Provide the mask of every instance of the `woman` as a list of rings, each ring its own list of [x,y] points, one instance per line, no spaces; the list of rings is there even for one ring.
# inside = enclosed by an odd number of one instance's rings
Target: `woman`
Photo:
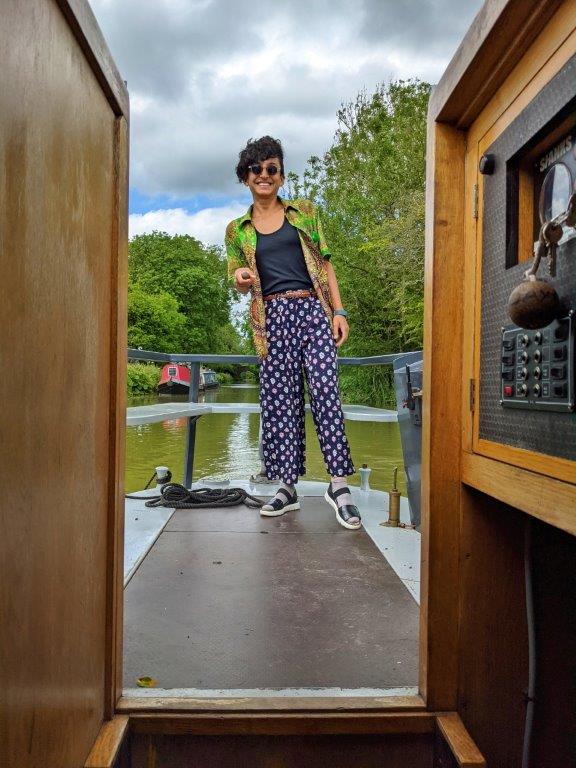
[[[239,292],[252,292],[250,318],[256,350],[261,359],[260,386],[263,455],[268,478],[279,477],[282,482],[276,494],[261,510],[263,516],[277,516],[299,508],[296,486],[299,476],[305,474],[304,374],[307,382],[312,413],[320,445],[331,480],[324,498],[335,510],[339,524],[349,529],[359,529],[362,521],[346,484],[346,476],[355,473],[346,437],[337,379],[337,348],[344,343],[348,335],[347,314],[342,306],[338,285],[316,207],[307,200],[288,201],[279,197],[278,192],[284,181],[283,151],[279,141],[267,136],[249,143],[240,153],[236,172],[239,180],[250,189],[254,201],[245,215],[229,223],[225,232],[229,274]]]

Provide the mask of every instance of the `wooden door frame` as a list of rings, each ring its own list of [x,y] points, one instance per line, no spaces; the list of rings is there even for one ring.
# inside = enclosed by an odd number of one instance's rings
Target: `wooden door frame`
[[[222,711],[273,712],[288,724],[296,709],[324,708],[352,713],[364,708],[386,714],[457,709],[458,678],[459,568],[459,528],[464,505],[463,482],[499,498],[497,489],[489,481],[489,470],[478,471],[479,462],[509,466],[474,453],[468,384],[475,371],[470,341],[475,332],[474,309],[477,305],[476,221],[470,219],[472,203],[470,191],[477,182],[477,140],[471,150],[470,126],[484,126],[483,136],[494,127],[511,104],[521,105],[517,80],[508,76],[521,64],[525,78],[544,70],[563,40],[560,27],[576,11],[576,0],[534,0],[527,15],[524,0],[486,0],[432,96],[429,109],[426,225],[423,465],[422,593],[420,639],[420,696],[404,698],[387,697],[362,703],[340,698],[315,702],[284,702],[282,710],[275,700],[188,702],[158,704],[157,710],[165,714],[201,709]],[[115,134],[117,226],[113,246],[118,255],[112,320],[117,334],[111,362],[110,460],[105,711],[109,719],[117,712],[135,712],[135,708],[122,696],[122,664],[125,407],[127,255],[128,231],[128,140],[129,110],[128,93],[86,0],[55,0],[69,23],[117,118]],[[526,498],[515,496],[513,504],[534,515]],[[530,65],[521,62],[534,43]],[[574,487],[560,489],[572,494]]]
[[[127,314],[128,188],[129,124],[129,98],[127,88],[118,71],[91,9],[86,0],[54,0],[65,18],[108,102],[115,117],[113,138],[114,176],[113,223],[111,253],[115,255],[111,277],[111,316],[109,452],[107,542],[106,625],[104,687],[104,716],[108,719],[112,718],[122,691],[123,560],[124,536],[124,473],[126,406]]]

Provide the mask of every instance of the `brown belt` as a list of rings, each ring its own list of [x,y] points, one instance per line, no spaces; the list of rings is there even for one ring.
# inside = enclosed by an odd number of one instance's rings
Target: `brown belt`
[[[263,300],[267,301],[278,298],[305,298],[315,296],[315,291],[302,289],[303,290],[290,290],[267,295],[263,296]]]

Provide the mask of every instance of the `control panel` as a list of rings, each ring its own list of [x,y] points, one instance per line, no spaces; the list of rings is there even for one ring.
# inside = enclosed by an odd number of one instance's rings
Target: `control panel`
[[[544,328],[536,330],[526,330],[513,325],[502,329],[501,353],[501,405],[505,407],[546,410],[551,411],[573,411],[575,406],[575,314],[572,310],[566,317],[554,321]]]

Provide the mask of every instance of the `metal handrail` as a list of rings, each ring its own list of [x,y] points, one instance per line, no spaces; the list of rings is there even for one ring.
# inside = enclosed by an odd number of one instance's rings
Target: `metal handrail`
[[[189,363],[235,364],[251,365],[260,363],[260,358],[254,355],[224,355],[204,353],[200,354],[182,354],[166,353],[128,348],[128,360],[141,360],[153,362],[174,363]],[[338,357],[338,364],[347,365],[382,365],[393,364],[395,359],[406,354],[405,351],[383,355],[363,357]]]
[[[247,355],[190,354],[175,354],[128,348],[128,360],[137,360],[166,363],[186,363],[190,365],[190,373],[191,375],[188,402],[198,402],[200,375],[200,367],[202,363],[224,364],[259,364],[260,360],[257,356]],[[196,431],[196,422],[199,416],[193,416],[188,419],[188,425],[183,484],[189,489],[192,484]],[[402,352],[375,356],[338,358],[338,365],[391,365],[398,358],[408,353]]]

